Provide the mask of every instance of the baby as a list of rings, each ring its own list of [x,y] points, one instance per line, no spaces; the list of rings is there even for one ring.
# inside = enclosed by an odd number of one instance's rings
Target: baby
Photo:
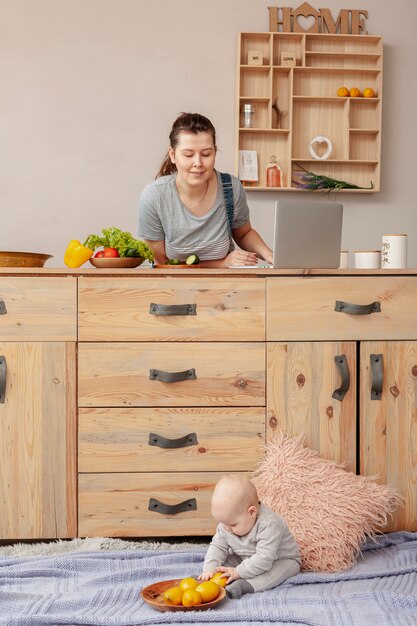
[[[279,585],[300,571],[300,555],[298,546],[285,520],[276,514],[259,501],[256,489],[252,482],[243,475],[232,474],[223,477],[217,484],[214,490],[211,502],[212,515],[218,524],[215,534],[210,544],[204,561],[203,572],[199,577],[200,580],[209,580],[218,570],[227,578],[226,587],[227,595],[232,598],[240,598],[243,594],[267,590]]]

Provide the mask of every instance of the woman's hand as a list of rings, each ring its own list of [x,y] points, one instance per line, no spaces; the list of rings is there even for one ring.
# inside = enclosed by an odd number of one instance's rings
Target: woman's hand
[[[237,249],[228,254],[224,259],[224,267],[242,266],[246,266],[257,265],[258,261],[258,256],[254,253],[243,250]]]
[[[216,571],[224,573],[227,578],[226,584],[230,584],[231,582],[240,578],[240,576],[236,568],[231,567],[219,566]]]

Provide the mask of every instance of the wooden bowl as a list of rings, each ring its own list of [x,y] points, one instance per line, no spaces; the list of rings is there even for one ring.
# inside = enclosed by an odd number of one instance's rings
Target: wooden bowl
[[[223,601],[226,595],[226,590],[222,587],[220,588],[220,592],[216,599],[210,602],[204,603],[190,607],[186,607],[181,605],[167,605],[164,600],[163,594],[167,590],[178,585],[182,579],[175,579],[173,580],[166,580],[157,582],[145,587],[141,591],[141,595],[144,601],[155,609],[162,612],[173,611],[193,611],[207,610],[216,606]]]
[[[0,266],[9,267],[43,267],[45,263],[52,255],[47,254],[23,252],[4,251],[0,251]]]
[[[143,262],[143,258],[137,257],[91,257],[89,260],[92,265],[97,268],[134,268],[138,266]]]

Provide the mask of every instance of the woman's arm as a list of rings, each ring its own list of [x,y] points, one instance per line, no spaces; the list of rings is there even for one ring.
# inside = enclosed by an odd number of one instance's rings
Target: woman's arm
[[[151,248],[154,254],[154,258],[155,262],[159,265],[164,265],[167,258],[165,250],[165,241],[163,240],[157,241],[144,239],[143,241]]]
[[[249,222],[240,227],[233,230],[233,237],[237,245],[244,250],[255,253],[260,258],[272,264],[273,258],[272,251],[266,244],[260,236],[258,232],[252,228],[251,223]]]

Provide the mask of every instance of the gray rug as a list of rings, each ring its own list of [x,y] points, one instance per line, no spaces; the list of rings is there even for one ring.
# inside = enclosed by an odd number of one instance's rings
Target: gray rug
[[[146,550],[156,551],[177,550],[188,550],[195,549],[201,546],[207,546],[210,538],[199,538],[183,540],[181,538],[162,540],[156,538],[152,538],[145,540],[126,540],[100,537],[98,538],[76,538],[69,540],[56,540],[45,542],[28,543],[22,542],[0,546],[0,557],[28,557],[51,556],[73,553],[93,552],[102,551],[118,551],[125,550],[129,551]]]

